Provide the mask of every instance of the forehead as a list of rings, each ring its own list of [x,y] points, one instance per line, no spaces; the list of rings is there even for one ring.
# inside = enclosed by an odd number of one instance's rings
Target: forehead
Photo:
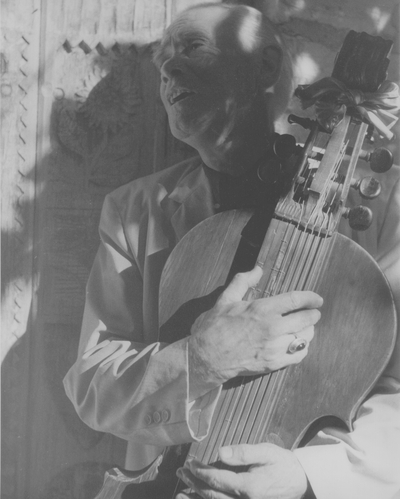
[[[231,13],[228,9],[216,5],[203,8],[198,8],[190,9],[182,13],[170,26],[167,30],[161,42],[161,47],[167,48],[169,46],[178,44],[194,38],[206,39],[215,43],[217,38],[217,32],[224,20],[228,18]]]
[[[241,49],[247,51],[254,50],[260,44],[261,14],[257,11],[248,7],[230,8],[225,8],[219,5],[210,5],[206,6],[194,8],[184,12],[173,22],[166,32],[161,44],[161,49],[181,43],[188,39],[199,38],[203,38],[214,43],[219,48],[223,48],[225,44],[231,48]]]

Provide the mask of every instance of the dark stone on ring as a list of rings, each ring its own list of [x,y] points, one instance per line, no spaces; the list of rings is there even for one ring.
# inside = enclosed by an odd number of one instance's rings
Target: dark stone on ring
[[[294,340],[289,344],[288,348],[288,352],[292,354],[298,351],[300,351],[306,348],[307,344],[307,340],[300,338],[295,335],[294,336]]]

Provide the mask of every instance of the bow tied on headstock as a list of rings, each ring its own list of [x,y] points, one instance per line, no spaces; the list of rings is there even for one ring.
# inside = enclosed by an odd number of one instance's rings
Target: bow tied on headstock
[[[347,88],[343,82],[333,77],[327,77],[309,85],[300,85],[295,89],[295,94],[301,101],[304,110],[315,104],[316,119],[323,129],[330,133],[342,120],[348,110],[355,111],[360,116],[362,120],[375,126],[381,135],[390,140],[394,137],[390,129],[399,119],[393,114],[400,109],[400,101],[399,88],[396,83],[386,80],[381,84],[376,92],[364,92],[359,90]]]

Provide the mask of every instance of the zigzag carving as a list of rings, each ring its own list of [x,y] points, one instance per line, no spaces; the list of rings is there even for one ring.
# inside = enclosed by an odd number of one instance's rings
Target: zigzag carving
[[[23,44],[20,54],[21,56],[19,71],[22,77],[18,84],[21,94],[19,101],[18,118],[17,126],[18,132],[17,152],[19,165],[17,169],[18,173],[15,186],[15,201],[13,205],[15,228],[13,232],[17,257],[22,260],[26,258],[26,248],[30,245],[26,239],[27,231],[25,218],[26,200],[25,186],[26,180],[26,169],[28,166],[26,162],[28,144],[26,135],[27,125],[28,104],[25,102],[27,98],[30,86],[29,77],[29,59],[28,52],[30,44],[29,38],[25,35],[21,37]],[[14,280],[12,286],[12,298],[11,300],[13,321],[11,325],[11,332],[17,338],[24,334],[28,311],[23,310],[24,296],[25,286],[21,286],[18,280]]]
[[[85,54],[89,54],[94,50],[101,56],[107,56],[111,51],[117,55],[121,54],[124,50],[124,45],[117,42],[112,45],[109,49],[105,48],[101,42],[98,42],[95,46],[91,47],[89,43],[85,40],[81,40],[77,45],[73,46],[67,38],[62,45],[63,49],[68,53],[71,53],[74,49],[78,49],[82,50]]]

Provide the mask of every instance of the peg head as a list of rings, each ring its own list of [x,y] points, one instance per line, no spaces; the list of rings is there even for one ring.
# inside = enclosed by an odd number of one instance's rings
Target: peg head
[[[288,159],[297,152],[297,145],[295,137],[291,135],[287,134],[283,134],[278,136],[275,140],[273,145],[273,149],[275,154],[279,159],[284,160]]]
[[[287,119],[289,124],[297,124],[301,126],[305,129],[312,130],[316,125],[316,121],[309,118],[301,117],[297,116],[293,114],[290,114]]]
[[[367,230],[370,226],[372,222],[373,216],[372,211],[367,207],[359,205],[359,206],[347,209],[343,212],[343,216],[348,219],[350,227],[354,230],[361,231]]]
[[[368,176],[361,179],[355,181],[351,183],[351,186],[356,189],[358,189],[361,196],[366,199],[374,199],[380,195],[381,189],[381,185],[379,181],[373,177]]]
[[[369,161],[371,170],[377,173],[383,173],[387,171],[392,167],[393,163],[393,156],[390,150],[383,147],[381,147],[374,150],[369,156],[368,161]]]

